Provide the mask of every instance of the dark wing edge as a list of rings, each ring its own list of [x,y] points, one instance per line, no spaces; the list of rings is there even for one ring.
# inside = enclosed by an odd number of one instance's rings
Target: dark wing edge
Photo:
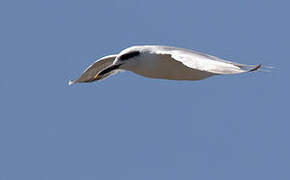
[[[103,57],[92,64],[85,70],[77,80],[73,80],[69,81],[69,85],[72,85],[78,83],[86,83],[95,81],[103,79],[107,77],[116,73],[117,71],[112,72],[105,74],[101,76],[97,76],[98,73],[104,69],[112,64],[117,56],[118,55],[109,55],[104,57]]]

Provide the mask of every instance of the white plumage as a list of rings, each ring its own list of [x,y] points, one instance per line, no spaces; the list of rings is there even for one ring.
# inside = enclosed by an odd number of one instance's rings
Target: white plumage
[[[136,46],[130,47],[122,51],[117,55],[112,55],[106,56],[100,59],[87,68],[77,80],[68,82],[70,85],[75,83],[90,82],[103,79],[121,70],[127,70],[146,77],[153,78],[157,78],[173,80],[201,80],[214,75],[231,74],[243,73],[259,69],[262,65],[247,65],[223,60],[217,57],[191,50],[181,48],[166,46],[146,45],[144,46]]]

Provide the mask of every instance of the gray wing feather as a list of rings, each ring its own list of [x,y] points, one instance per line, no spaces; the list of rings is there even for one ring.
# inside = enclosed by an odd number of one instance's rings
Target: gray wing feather
[[[113,71],[109,73],[105,74],[101,76],[96,76],[100,71],[111,65],[117,56],[118,55],[108,55],[110,56],[106,56],[98,60],[88,67],[81,75],[78,79],[74,81],[70,81],[69,84],[70,85],[77,83],[88,82],[92,82],[94,81],[103,79],[107,77],[116,73],[117,73],[117,71]]]
[[[216,74],[231,74],[242,73],[251,71],[255,71],[261,67],[261,65],[251,65],[241,64],[234,62],[224,60],[217,57],[206,54],[191,50],[182,48],[179,48],[167,46],[156,46],[153,48],[155,53],[165,54],[169,54],[174,59],[182,63],[186,66],[190,68],[202,71],[204,71]]]

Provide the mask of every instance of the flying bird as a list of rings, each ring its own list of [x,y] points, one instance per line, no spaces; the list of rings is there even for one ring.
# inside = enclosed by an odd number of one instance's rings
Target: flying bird
[[[103,79],[124,70],[130,71],[145,77],[172,80],[201,80],[209,77],[215,75],[232,74],[236,74],[254,71],[258,70],[261,66],[261,64],[257,65],[246,65],[224,60],[214,56],[187,49],[167,46],[153,45],[144,45],[142,46],[133,46],[125,49],[118,54],[106,56],[96,61],[85,70],[77,80],[71,81],[70,80],[69,85],[77,83],[82,83],[91,82]]]

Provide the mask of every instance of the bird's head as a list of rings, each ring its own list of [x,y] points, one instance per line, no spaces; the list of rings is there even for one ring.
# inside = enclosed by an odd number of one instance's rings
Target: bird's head
[[[138,64],[138,61],[141,55],[141,53],[139,50],[133,49],[127,49],[123,51],[115,58],[115,59],[112,65],[111,65],[107,67],[101,71],[99,72],[97,76],[101,76],[105,74],[109,73],[112,71],[119,69],[129,70],[134,67]]]

